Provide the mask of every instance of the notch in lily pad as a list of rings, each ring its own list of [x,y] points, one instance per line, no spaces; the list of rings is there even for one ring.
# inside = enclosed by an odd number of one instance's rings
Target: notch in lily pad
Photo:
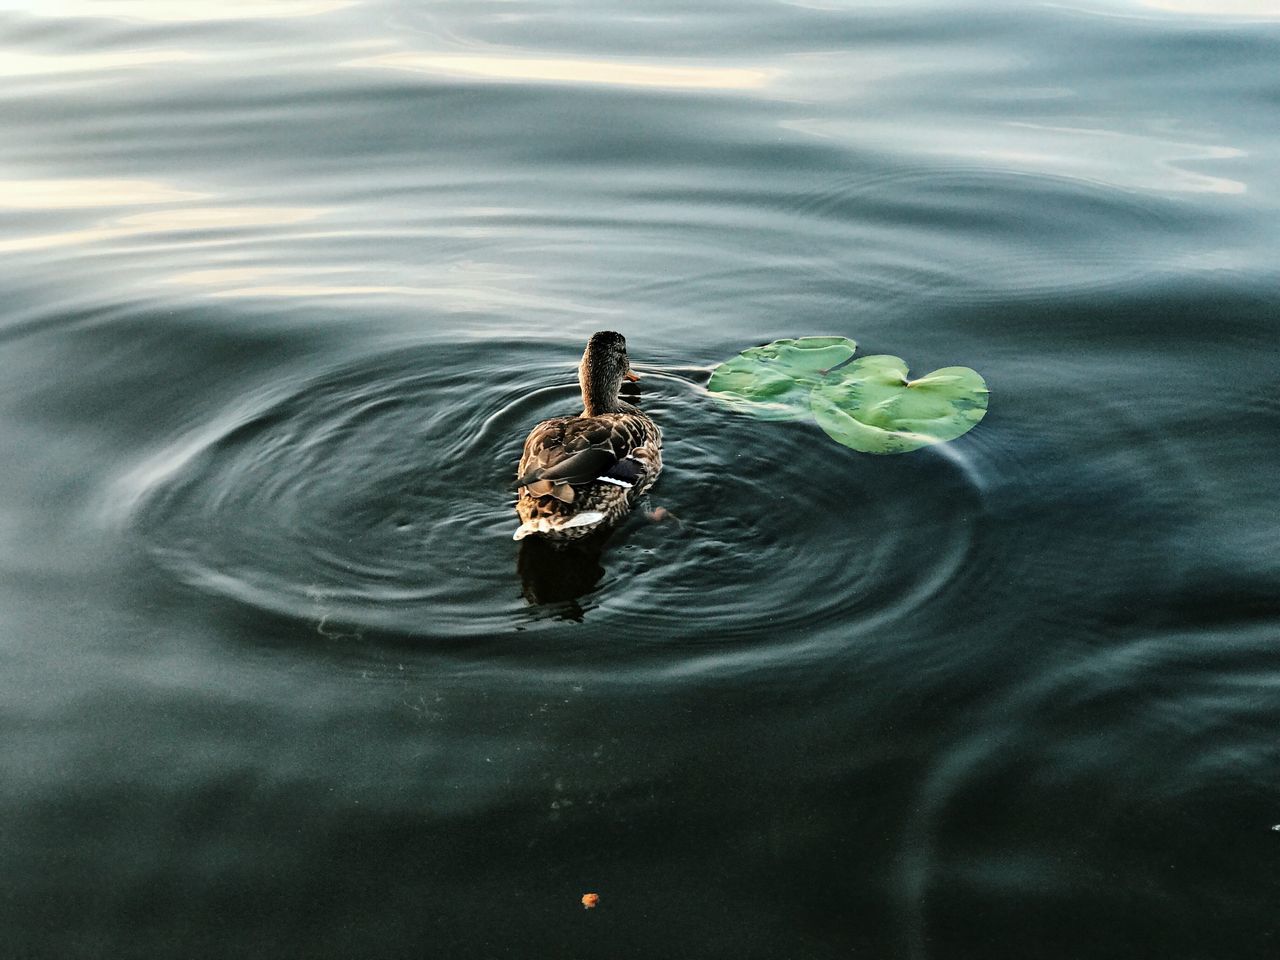
[[[779,421],[808,419],[812,416],[810,396],[813,389],[834,369],[849,362],[856,350],[855,341],[842,337],[825,336],[784,339],[746,350],[715,368],[706,388],[713,396],[761,419]]]
[[[915,380],[909,379],[907,364],[898,357],[879,355],[856,359],[835,376],[817,385],[810,394],[813,417],[830,437],[857,451],[880,454],[902,453],[958,438],[973,428],[986,415],[989,393],[984,379],[971,368],[959,366],[941,368]]]

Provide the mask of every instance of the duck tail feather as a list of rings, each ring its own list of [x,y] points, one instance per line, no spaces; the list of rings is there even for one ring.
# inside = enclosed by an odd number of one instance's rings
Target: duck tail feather
[[[551,518],[541,517],[524,521],[517,529],[511,538],[515,541],[519,541],[532,534],[542,534],[551,533],[560,530],[594,525],[606,520],[606,514],[599,511],[585,511],[568,518]]]
[[[606,519],[606,514],[599,511],[584,511],[577,514],[564,523],[558,525],[558,528],[563,529],[587,526],[598,524]]]

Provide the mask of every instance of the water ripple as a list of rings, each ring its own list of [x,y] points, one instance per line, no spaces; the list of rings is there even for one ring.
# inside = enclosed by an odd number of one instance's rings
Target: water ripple
[[[1020,924],[995,906],[1015,897],[1025,912],[1095,895],[1099,864],[1080,860],[1072,846],[1086,833],[1101,842],[1146,830],[1145,819],[1157,811],[1180,810],[1186,830],[1156,861],[1108,862],[1107,881],[1129,890],[1129,901],[1152,907],[1179,891],[1182,865],[1195,875],[1215,853],[1212,815],[1222,809],[1212,792],[1228,786],[1238,816],[1215,842],[1227,848],[1253,835],[1257,845],[1271,826],[1268,811],[1278,753],[1269,731],[1277,720],[1272,632],[1247,623],[1222,632],[1224,643],[1209,652],[1191,634],[1174,632],[1135,637],[1097,651],[1082,660],[1048,670],[992,705],[973,735],[956,744],[933,766],[916,799],[896,882],[909,956],[916,960],[938,955],[930,944],[948,941],[948,928],[982,915],[984,936],[997,939]],[[1262,898],[1247,872],[1241,873],[1223,913],[1246,921]],[[1038,814],[1056,809],[1060,821],[1047,831]],[[1207,835],[1199,844],[1186,839],[1197,831]],[[934,895],[945,885],[946,898]]]
[[[524,434],[535,421],[575,407],[570,350],[546,343],[507,347],[499,358],[483,343],[425,346],[373,358],[244,402],[132,472],[120,499],[152,556],[175,576],[196,588],[279,613],[362,630],[392,630],[437,641],[494,636],[580,620],[613,639],[623,656],[675,645],[692,654],[729,643],[804,644],[823,627],[838,623],[842,643],[893,618],[920,611],[957,579],[970,552],[974,518],[982,509],[976,470],[959,450],[906,458],[870,458],[845,451],[807,424],[763,424],[725,411],[704,395],[698,368],[645,368],[646,406],[665,428],[668,467],[652,499],[678,518],[658,525],[636,517],[620,529],[598,557],[552,554],[532,559],[512,544],[511,473]],[[577,586],[543,604],[547,569]]]

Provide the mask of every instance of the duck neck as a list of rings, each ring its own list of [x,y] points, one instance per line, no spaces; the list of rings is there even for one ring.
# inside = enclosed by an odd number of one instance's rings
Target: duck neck
[[[618,396],[620,384],[604,383],[585,375],[581,383],[584,416],[595,416],[607,413],[625,412],[628,407]]]

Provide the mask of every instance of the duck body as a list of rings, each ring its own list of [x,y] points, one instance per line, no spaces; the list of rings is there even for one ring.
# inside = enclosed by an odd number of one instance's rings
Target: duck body
[[[662,468],[661,431],[651,418],[618,396],[623,379],[639,379],[631,372],[624,339],[618,334],[606,330],[591,336],[578,371],[584,407],[580,415],[553,418],[537,424],[527,437],[517,471],[517,513],[522,523],[512,537],[517,541],[533,534],[552,541],[576,541],[609,527],[623,517],[656,480]]]

